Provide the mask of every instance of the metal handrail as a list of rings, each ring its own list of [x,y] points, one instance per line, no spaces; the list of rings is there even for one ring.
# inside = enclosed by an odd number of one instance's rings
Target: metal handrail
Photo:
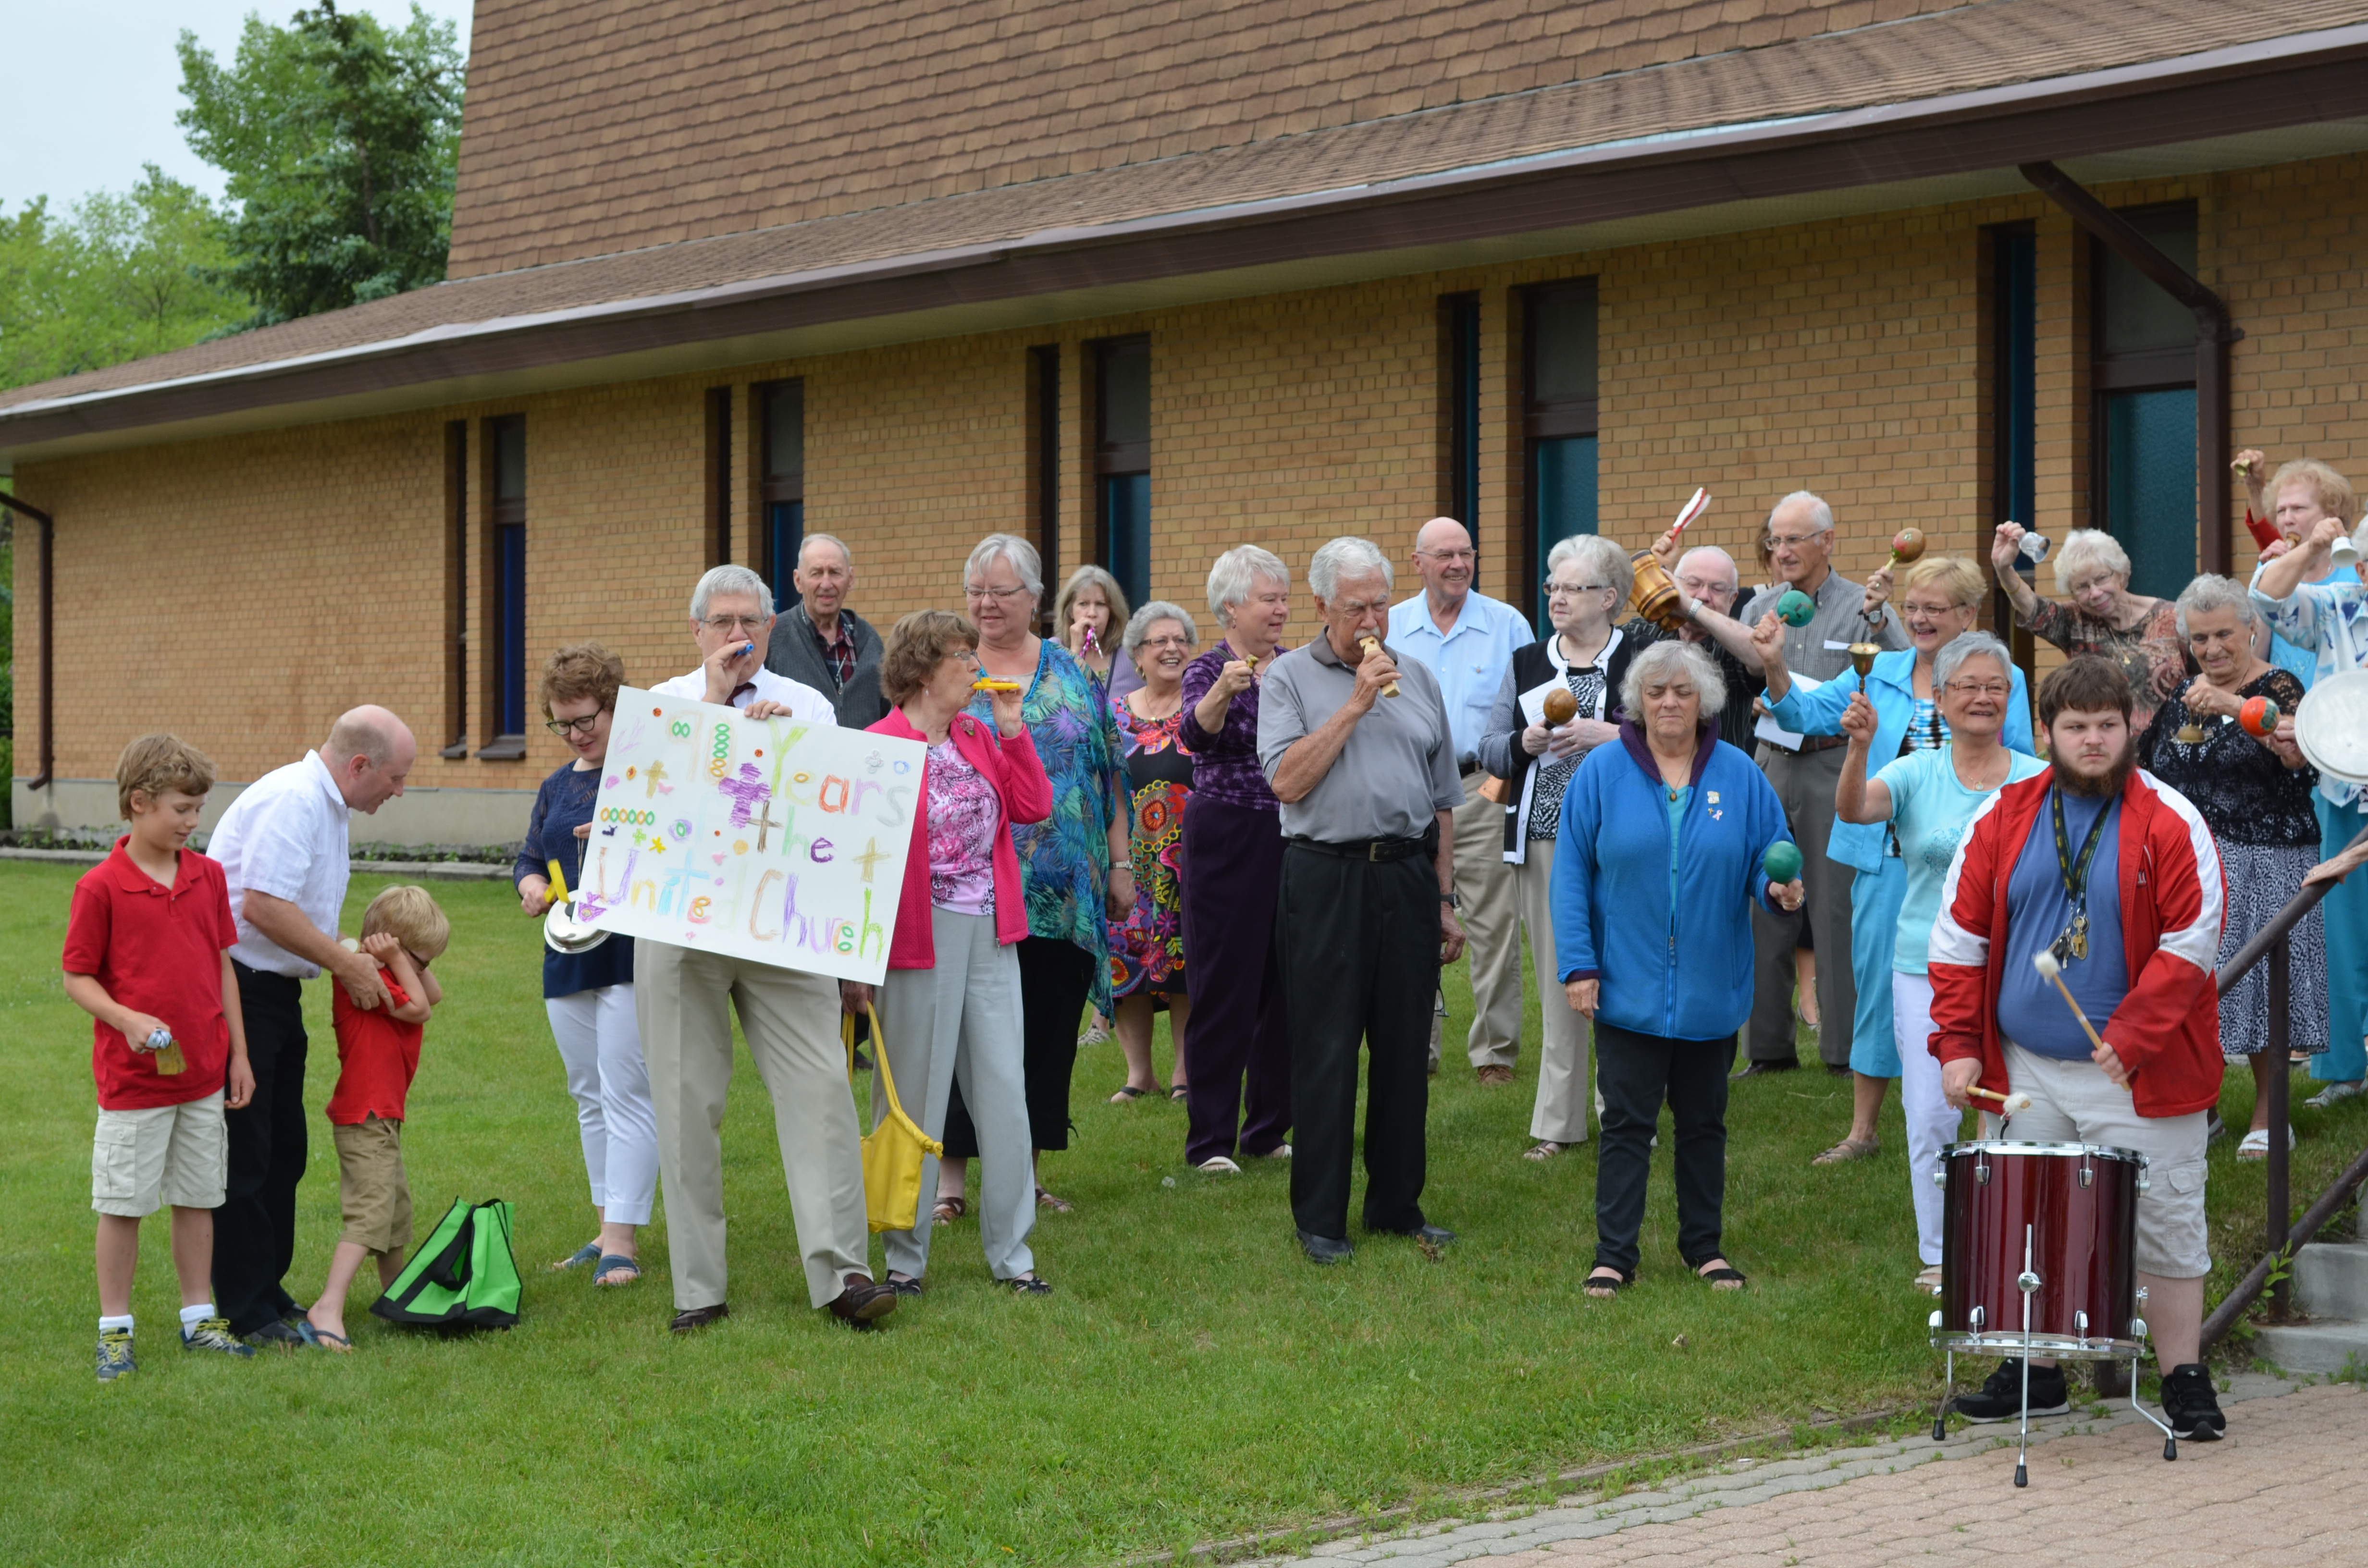
[[[2283,1318],[2290,1303],[2290,1279],[2276,1266],[2315,1237],[2318,1230],[2368,1175],[2368,1152],[2363,1152],[2313,1204],[2299,1221],[2291,1222],[2290,1153],[2283,1132],[2288,1121],[2290,1033],[2290,932],[2324,899],[2332,883],[2306,885],[2217,972],[2216,990],[2223,996],[2265,958],[2269,963],[2269,1035],[2263,1048],[2276,1064],[2266,1080],[2269,1127],[2264,1255],[2213,1311],[2203,1326],[2201,1343],[2205,1350],[2219,1341],[2266,1286],[2271,1290],[2274,1313]],[[2365,829],[2347,846],[2347,851],[2368,841]]]

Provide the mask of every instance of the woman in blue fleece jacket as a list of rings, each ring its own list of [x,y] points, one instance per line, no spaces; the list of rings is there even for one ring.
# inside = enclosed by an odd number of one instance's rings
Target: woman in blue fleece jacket
[[[1652,1137],[1663,1102],[1673,1111],[1680,1257],[1713,1288],[1740,1289],[1746,1279],[1721,1254],[1728,1068],[1753,999],[1750,900],[1766,899],[1770,908],[1797,909],[1804,896],[1800,881],[1771,884],[1761,866],[1769,847],[1791,840],[1777,793],[1746,754],[1716,738],[1725,684],[1700,647],[1674,641],[1650,646],[1632,662],[1623,684],[1621,742],[1596,748],[1574,774],[1563,802],[1552,887],[1555,950],[1570,1006],[1593,1018],[1602,1111],[1597,1187],[1598,1247],[1587,1293],[1607,1298],[1635,1278]]]

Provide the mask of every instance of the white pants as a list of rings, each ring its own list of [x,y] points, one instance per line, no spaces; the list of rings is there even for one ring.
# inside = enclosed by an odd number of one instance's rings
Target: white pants
[[[1588,1104],[1591,1085],[1588,1019],[1570,1006],[1558,973],[1551,905],[1551,882],[1556,845],[1553,839],[1531,840],[1525,863],[1508,867],[1513,877],[1521,921],[1527,928],[1543,1017],[1539,1076],[1530,1135],[1534,1139],[1565,1144],[1584,1142],[1588,1136]]]
[[[1947,1103],[1942,1091],[1941,1063],[1929,1050],[1932,988],[1928,976],[1892,971],[1892,1019],[1900,1063],[1910,1187],[1917,1224],[1919,1260],[1930,1267],[1942,1263],[1943,1190],[1932,1178],[1944,1147],[1961,1135],[1962,1114]]]
[[[568,1090],[576,1104],[583,1155],[593,1205],[601,1210],[605,1221],[640,1226],[650,1222],[658,1176],[658,1148],[648,1073],[642,1048],[632,984],[620,983],[545,1000],[548,1018],[564,1064]]]

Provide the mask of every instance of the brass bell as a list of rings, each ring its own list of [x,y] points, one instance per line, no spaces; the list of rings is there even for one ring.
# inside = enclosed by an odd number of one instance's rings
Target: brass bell
[[[1849,645],[1848,652],[1851,666],[1858,676],[1862,687],[1870,675],[1873,661],[1883,650],[1877,643],[1859,641]]]

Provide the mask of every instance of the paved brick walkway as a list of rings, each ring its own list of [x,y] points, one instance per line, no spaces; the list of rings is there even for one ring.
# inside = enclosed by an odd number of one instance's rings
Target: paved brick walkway
[[[2122,1409],[2112,1418],[2065,1417],[2035,1428],[2028,1489],[2013,1488],[2013,1428],[1975,1428],[1937,1446],[1925,1437],[1782,1460],[1737,1461],[1657,1491],[1631,1493],[1607,1504],[1575,1497],[1555,1507],[1479,1521],[1450,1521],[1391,1538],[1336,1540],[1293,1563],[1386,1562],[1393,1568],[1435,1568],[1478,1560],[1541,1568],[1616,1562],[1623,1568],[1864,1568],[1923,1560],[2077,1562],[2083,1568],[2189,1568],[2261,1562],[2283,1568],[2368,1563],[2368,1510],[2357,1490],[2358,1456],[2368,1433],[2368,1399],[2350,1384],[2304,1387],[2269,1378],[2243,1377],[2223,1398],[2232,1434],[2219,1444],[2181,1443],[2177,1462],[2161,1460],[2159,1434]]]

